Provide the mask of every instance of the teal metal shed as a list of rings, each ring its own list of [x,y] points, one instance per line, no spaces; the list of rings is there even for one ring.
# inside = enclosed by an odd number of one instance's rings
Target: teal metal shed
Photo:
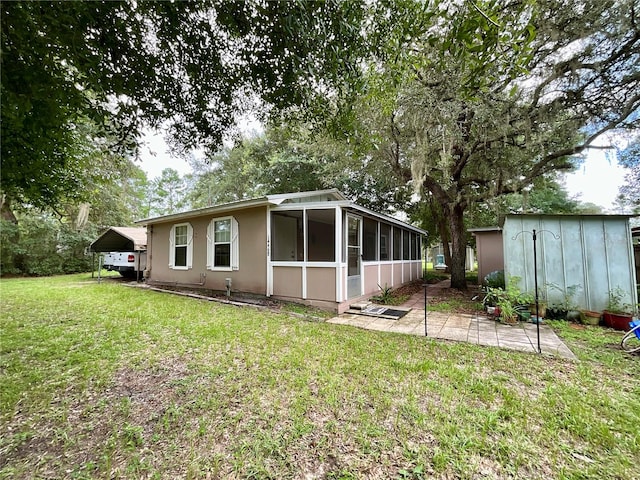
[[[638,299],[634,254],[628,215],[522,215],[506,215],[503,226],[504,268],[506,281],[518,276],[521,291],[534,292],[533,230],[536,229],[537,270],[539,290],[546,294],[549,303],[562,303],[564,292],[574,290],[572,301],[580,308],[601,311],[606,308],[610,290],[619,289],[624,292],[623,303],[637,305]]]

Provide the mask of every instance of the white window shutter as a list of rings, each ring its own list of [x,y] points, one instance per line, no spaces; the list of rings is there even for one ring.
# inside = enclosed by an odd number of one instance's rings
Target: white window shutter
[[[170,230],[169,246],[170,250],[169,255],[169,268],[173,268],[175,264],[175,226],[172,226]]]
[[[239,270],[239,228],[238,223],[235,217],[231,217],[231,266],[233,270]]]
[[[213,241],[214,235],[214,225],[215,221],[213,219],[209,224],[207,228],[207,262],[206,269],[213,269],[214,247]]]
[[[190,223],[187,223],[187,268],[190,269],[192,268],[193,256],[193,229]]]

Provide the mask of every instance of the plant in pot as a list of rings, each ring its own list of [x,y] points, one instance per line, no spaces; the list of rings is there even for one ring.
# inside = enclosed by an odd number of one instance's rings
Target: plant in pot
[[[561,295],[561,301],[555,303],[549,308],[550,312],[550,318],[557,319],[565,319],[569,321],[580,322],[582,317],[582,315],[573,299],[577,292],[581,287],[580,285],[576,284],[565,287],[564,289],[555,283],[551,283],[547,285],[552,289],[558,291]]]
[[[574,297],[578,290],[582,288],[580,285],[575,284],[567,287],[564,293],[564,306],[567,311],[566,317],[567,321],[570,321],[578,323],[582,323],[582,314],[579,310],[578,305],[574,302]]]
[[[599,325],[601,317],[601,313],[596,311],[588,310],[581,310],[582,318],[582,322],[587,325],[595,326]]]
[[[523,294],[523,300],[527,301],[529,311],[532,317],[538,314],[540,318],[545,318],[546,314],[547,306],[546,295],[543,289],[539,287],[538,290],[538,300],[537,313],[536,308],[535,294],[527,292],[528,293]]]
[[[500,310],[500,317],[502,322],[508,324],[513,325],[517,323],[518,313],[515,306],[513,304],[508,298],[503,298],[498,302],[497,306]]]
[[[629,323],[631,322],[633,315],[633,308],[630,304],[623,301],[627,295],[619,286],[614,289],[609,291],[609,297],[607,305],[603,314],[605,325],[611,328],[625,331],[629,329]]]

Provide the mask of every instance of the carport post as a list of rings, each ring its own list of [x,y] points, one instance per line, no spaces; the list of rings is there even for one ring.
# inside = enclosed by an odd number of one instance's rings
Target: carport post
[[[98,283],[101,283],[101,272],[102,268],[103,256],[102,254],[99,254],[98,259]]]

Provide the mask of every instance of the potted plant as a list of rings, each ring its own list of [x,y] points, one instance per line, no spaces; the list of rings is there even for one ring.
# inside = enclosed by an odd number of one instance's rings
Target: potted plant
[[[625,331],[629,329],[629,324],[633,317],[633,309],[631,304],[622,302],[626,295],[626,293],[619,286],[614,289],[609,291],[609,298],[606,309],[603,313],[603,318],[606,326],[619,330]]]
[[[517,315],[518,313],[515,307],[508,298],[504,298],[499,301],[497,306],[500,310],[500,317],[503,323],[513,325],[517,323]]]
[[[538,288],[538,298],[537,313],[536,308],[535,293],[529,293],[523,294],[523,299],[526,300],[528,305],[531,316],[538,314],[540,318],[545,318],[546,314],[547,307],[546,296],[544,292],[541,288]]]
[[[581,310],[582,318],[582,322],[587,325],[595,326],[599,325],[601,317],[601,313],[596,311],[586,310]]]
[[[562,296],[562,301],[554,304],[550,310],[553,310],[552,318],[557,319],[565,319],[569,321],[580,322],[582,317],[582,315],[574,301],[573,298],[581,286],[577,284],[567,286],[563,289],[556,284],[550,282],[549,287],[560,292]]]

